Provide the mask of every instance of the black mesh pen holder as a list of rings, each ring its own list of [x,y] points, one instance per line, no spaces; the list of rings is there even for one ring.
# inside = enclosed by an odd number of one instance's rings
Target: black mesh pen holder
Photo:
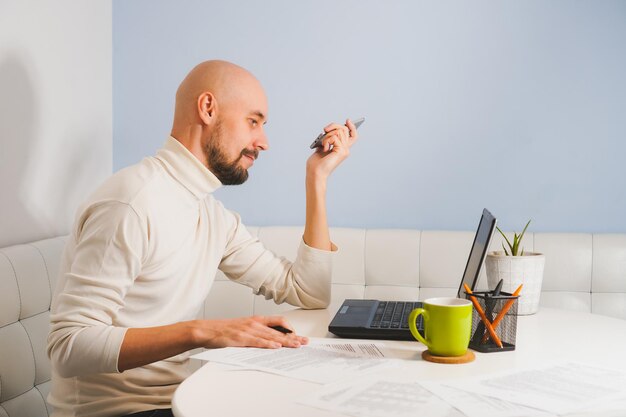
[[[491,291],[473,292],[473,295],[486,317],[501,344],[501,346],[494,339],[484,323],[475,305],[474,307],[472,321],[472,334],[469,346],[473,350],[485,353],[509,351],[515,350],[517,323],[518,296],[513,296],[511,293],[501,292],[496,296]],[[470,295],[466,294],[466,298],[470,299]]]

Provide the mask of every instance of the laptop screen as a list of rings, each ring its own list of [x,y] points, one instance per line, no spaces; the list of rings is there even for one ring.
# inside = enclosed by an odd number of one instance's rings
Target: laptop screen
[[[465,298],[464,284],[468,285],[473,292],[480,273],[481,267],[486,255],[490,241],[492,235],[496,225],[496,218],[486,209],[484,209],[480,221],[471,250],[461,283],[457,295],[458,298]]]

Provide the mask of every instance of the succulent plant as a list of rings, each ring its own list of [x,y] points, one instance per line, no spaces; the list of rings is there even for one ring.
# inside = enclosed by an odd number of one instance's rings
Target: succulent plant
[[[513,242],[512,244],[509,240],[499,227],[496,227],[501,234],[505,240],[509,248],[510,253],[502,242],[502,246],[506,255],[507,256],[524,256],[524,251],[522,246],[520,253],[520,244],[525,233],[531,221],[530,219],[520,234],[514,233]]]

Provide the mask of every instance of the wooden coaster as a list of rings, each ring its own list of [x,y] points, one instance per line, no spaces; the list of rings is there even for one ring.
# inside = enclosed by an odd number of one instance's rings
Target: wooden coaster
[[[451,364],[460,364],[467,363],[471,362],[475,360],[475,356],[474,352],[468,349],[464,355],[460,356],[451,357],[437,356],[433,355],[427,350],[422,352],[422,357],[424,360],[436,363]]]

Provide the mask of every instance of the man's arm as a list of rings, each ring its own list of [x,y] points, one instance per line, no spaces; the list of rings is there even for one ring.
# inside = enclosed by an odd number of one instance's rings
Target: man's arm
[[[51,314],[51,330],[48,340],[48,354],[54,367],[59,375],[66,378],[97,373],[109,373],[126,370],[171,357],[197,347],[251,346],[256,347],[296,347],[308,340],[293,333],[286,335],[269,327],[277,325],[293,330],[282,317],[252,317],[228,320],[200,320],[181,322],[170,325],[140,328],[127,328],[114,326],[113,313],[124,305],[124,295],[141,269],[141,260],[144,256],[146,240],[140,219],[128,205],[114,202],[91,207],[86,213],[77,234],[72,261],[63,272],[60,282],[62,289],[54,298]]]
[[[337,166],[343,162],[349,155],[349,149],[358,137],[357,130],[352,121],[347,120],[346,125],[330,124],[324,129],[327,133],[322,142],[322,146],[308,159],[306,171],[306,220],[303,238],[306,244],[315,248],[329,251],[334,249],[329,234],[326,210],[326,191],[327,179]]]
[[[147,328],[131,328],[127,330],[120,351],[118,361],[118,368],[120,372],[168,358],[195,348],[217,348],[230,346],[270,348],[291,347],[298,347],[309,342],[306,337],[297,336],[287,321],[281,317],[269,317],[253,316],[253,317],[219,320],[197,320],[177,323],[170,325]],[[285,334],[269,326],[281,326],[293,331],[289,334]]]

